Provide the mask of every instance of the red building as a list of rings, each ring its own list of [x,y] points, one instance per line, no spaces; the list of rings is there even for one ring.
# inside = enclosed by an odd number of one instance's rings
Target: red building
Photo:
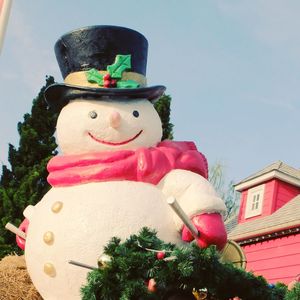
[[[229,239],[238,242],[243,249],[247,259],[247,270],[252,271],[257,275],[262,275],[271,283],[279,282],[290,283],[300,272],[300,170],[291,167],[279,161],[268,166],[262,170],[236,184],[235,189],[241,193],[241,204],[239,213],[237,217],[228,223],[229,231]]]

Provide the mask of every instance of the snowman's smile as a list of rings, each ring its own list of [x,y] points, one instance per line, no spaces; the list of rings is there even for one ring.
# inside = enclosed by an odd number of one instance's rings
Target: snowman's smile
[[[120,142],[116,142],[101,140],[97,138],[89,132],[88,133],[89,136],[94,140],[99,143],[112,146],[117,146],[126,144],[134,140],[140,136],[143,131],[144,130],[140,130],[136,135],[127,140],[122,141]]]

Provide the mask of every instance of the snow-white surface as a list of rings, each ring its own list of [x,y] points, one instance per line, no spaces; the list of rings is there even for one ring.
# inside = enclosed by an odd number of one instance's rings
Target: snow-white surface
[[[166,198],[159,189],[150,184],[126,181],[120,182],[91,183],[70,187],[52,188],[34,208],[28,216],[30,223],[27,236],[25,254],[27,267],[34,284],[44,299],[51,300],[70,299],[80,299],[79,289],[82,284],[86,283],[87,269],[67,264],[70,259],[97,267],[97,260],[103,249],[112,236],[127,238],[131,233],[136,233],[144,226],[157,229],[159,237],[165,241],[180,242],[180,235],[176,230],[173,221],[173,213],[166,202]],[[47,262],[53,264],[56,273],[55,277],[51,277],[44,273],[44,266]],[[54,240],[52,245],[46,244],[43,239],[44,234],[49,231],[53,233]],[[61,201],[63,205],[60,211],[56,213],[52,211],[51,207],[56,201]]]
[[[24,210],[24,214],[29,220],[29,226],[26,240],[25,257],[28,270],[34,284],[44,299],[49,300],[73,300],[80,299],[80,287],[86,283],[86,277],[88,270],[67,263],[72,260],[97,267],[97,260],[102,253],[103,248],[114,235],[124,239],[135,233],[145,226],[158,230],[158,237],[167,242],[181,243],[181,238],[178,230],[183,225],[168,205],[166,199],[170,196],[174,196],[182,206],[190,218],[192,214],[208,212],[222,212],[225,208],[224,203],[218,197],[208,181],[194,173],[182,170],[173,170],[166,175],[157,186],[147,183],[127,181],[114,181],[87,183],[74,186],[52,188],[35,207],[31,206]],[[57,128],[57,136],[59,145],[64,155],[80,154],[105,151],[116,151],[124,149],[136,149],[142,147],[156,146],[161,139],[162,131],[160,119],[152,104],[148,100],[128,101],[104,101],[74,100],[63,108],[58,119]],[[62,205],[59,210],[52,209],[59,201]]]
[[[115,151],[125,149],[136,149],[142,147],[149,147],[154,146],[161,140],[162,132],[161,121],[156,111],[151,103],[147,100],[129,101],[125,100],[115,101],[98,101],[74,100],[64,107],[59,116],[57,124],[57,137],[59,146],[64,154],[79,154],[92,152],[109,151]],[[142,130],[142,132],[138,137],[130,142],[119,145],[110,145],[95,141],[89,134],[100,140],[107,142],[114,142],[118,143],[123,142],[132,138]],[[117,112],[120,116],[119,124],[114,124],[112,117]],[[97,113],[97,117],[93,118],[89,117],[91,112]],[[134,111],[138,112],[138,118],[133,115]]]

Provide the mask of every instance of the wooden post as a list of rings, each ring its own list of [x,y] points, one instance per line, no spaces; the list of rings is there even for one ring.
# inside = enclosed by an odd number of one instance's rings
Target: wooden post
[[[25,232],[24,232],[18,228],[14,225],[10,223],[7,223],[5,226],[6,229],[12,232],[25,240],[26,240],[26,236]]]
[[[4,38],[8,21],[10,10],[12,4],[12,0],[0,0],[0,54],[1,52],[4,41]]]
[[[167,200],[167,202],[178,216],[186,226],[194,237],[197,238],[201,237],[200,236],[200,233],[183,210],[182,209],[174,197],[169,197]]]

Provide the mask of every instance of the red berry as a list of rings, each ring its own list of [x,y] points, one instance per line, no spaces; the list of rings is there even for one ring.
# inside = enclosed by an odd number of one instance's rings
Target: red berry
[[[111,82],[111,87],[116,87],[117,85],[117,81],[114,79],[112,79]]]
[[[108,73],[104,75],[103,78],[105,80],[110,80],[111,78],[110,73],[109,75]]]
[[[157,252],[157,259],[161,260],[165,258],[165,252],[163,251],[159,251],[161,252]]]
[[[153,293],[156,292],[156,283],[154,279],[152,277],[150,280],[149,278],[148,285],[148,291]]]
[[[104,80],[104,87],[106,87],[106,88],[110,87],[110,80]]]

